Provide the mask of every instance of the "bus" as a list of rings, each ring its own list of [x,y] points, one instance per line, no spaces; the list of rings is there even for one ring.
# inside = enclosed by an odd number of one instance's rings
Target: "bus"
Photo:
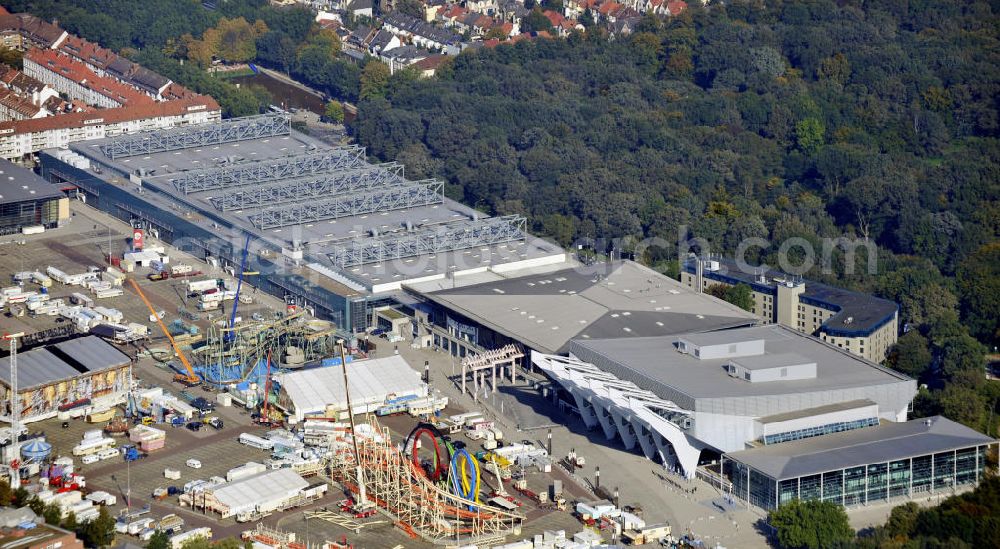
[[[269,450],[273,449],[274,445],[272,441],[247,433],[242,433],[239,437],[239,443],[252,447],[265,450]]]

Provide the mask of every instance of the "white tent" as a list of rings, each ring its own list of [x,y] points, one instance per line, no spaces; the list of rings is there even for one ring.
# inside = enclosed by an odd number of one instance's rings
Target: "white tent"
[[[422,397],[428,395],[428,388],[419,375],[399,354],[384,358],[348,362],[347,366],[353,410],[355,414],[373,411],[382,405],[387,399],[411,395]],[[290,402],[293,413],[298,421],[302,421],[306,415],[325,414],[329,407],[337,412],[346,410],[347,406],[341,365],[331,366],[281,374],[276,377],[282,391]]]

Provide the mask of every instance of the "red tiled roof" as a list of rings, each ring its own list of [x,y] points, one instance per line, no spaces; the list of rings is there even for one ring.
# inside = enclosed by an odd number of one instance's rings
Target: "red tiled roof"
[[[6,8],[1,5],[0,6],[0,15],[9,15],[10,13]]]
[[[485,15],[482,15],[475,21],[474,26],[485,29],[488,29],[492,27],[494,23],[493,19]]]
[[[445,55],[438,54],[429,56],[414,63],[414,66],[422,70],[434,70],[440,67],[449,57]]]
[[[454,19],[460,17],[469,12],[460,6],[456,5],[453,6],[442,15],[443,18],[450,19]]]
[[[553,26],[559,26],[565,18],[559,13],[552,10],[545,10],[543,13],[544,16],[549,19],[549,20]]]
[[[74,113],[29,120],[0,122],[0,133],[11,133],[15,134],[36,133],[63,128],[80,127],[98,122],[89,122],[96,119],[102,120],[101,124],[112,124],[135,120],[181,115],[187,113],[193,106],[198,110],[216,111],[220,109],[218,103],[208,95],[195,98],[100,110],[94,112]]]
[[[667,8],[670,14],[675,16],[679,14],[684,11],[687,7],[687,3],[682,0],[675,0],[667,3]]]
[[[24,117],[31,118],[37,115],[43,109],[32,102],[30,97],[22,97],[13,91],[5,89],[0,89],[0,103],[9,109],[19,113]]]
[[[12,31],[17,32],[22,35],[26,35],[35,41],[50,45],[60,38],[63,34],[63,30],[56,26],[30,14],[23,13],[11,14],[5,10],[6,13],[0,15],[0,31]]]
[[[513,23],[509,22],[505,22],[499,27],[504,34],[506,36],[510,36],[510,35],[513,30]]]
[[[598,7],[598,12],[603,15],[606,15],[621,6],[615,2],[605,2]]]
[[[62,55],[52,50],[31,49],[25,55],[25,59],[29,60],[102,95],[122,105],[133,105],[153,102],[152,98],[145,94],[112,78],[100,76],[82,63],[66,55]]]

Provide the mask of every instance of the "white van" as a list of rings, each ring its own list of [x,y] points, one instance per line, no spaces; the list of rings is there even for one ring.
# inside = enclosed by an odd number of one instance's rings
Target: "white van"
[[[202,465],[200,461],[194,458],[186,460],[186,465],[191,468],[200,469]]]
[[[114,458],[120,456],[120,451],[116,448],[109,448],[100,451],[97,455],[98,459],[103,460]]]
[[[100,457],[96,454],[89,454],[82,457],[81,460],[83,464],[87,465],[96,463],[100,461]]]

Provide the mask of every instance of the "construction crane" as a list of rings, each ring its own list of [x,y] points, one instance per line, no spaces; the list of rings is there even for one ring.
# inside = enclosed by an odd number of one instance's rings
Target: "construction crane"
[[[244,275],[252,273],[246,273],[246,266],[251,238],[251,236],[248,232],[242,254],[240,268],[237,283],[236,293],[233,304],[229,326],[230,330],[224,334],[224,342],[228,343],[235,338],[235,334],[232,330],[235,324],[239,301]]]
[[[128,281],[139,296],[150,312],[152,318],[155,318],[158,325],[170,343],[174,352],[178,356],[188,375],[180,374],[176,374],[173,380],[189,386],[194,386],[200,384],[200,380],[195,373],[190,363],[177,344],[159,315],[151,303],[144,294],[135,280],[129,277]]]

